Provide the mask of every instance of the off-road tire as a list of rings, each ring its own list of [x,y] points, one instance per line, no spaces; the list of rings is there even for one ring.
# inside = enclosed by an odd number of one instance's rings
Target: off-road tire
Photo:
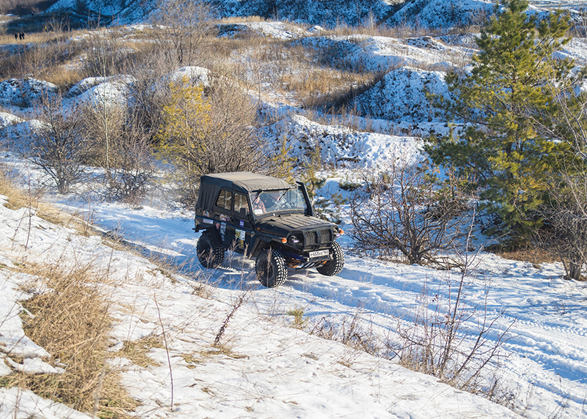
[[[222,264],[225,256],[226,249],[223,248],[211,231],[205,230],[201,235],[197,243],[196,251],[198,259],[202,266],[206,268],[217,268]]]
[[[262,285],[268,288],[273,288],[281,285],[287,280],[287,268],[285,258],[279,249],[272,248],[268,248],[261,251],[256,260],[256,274],[258,279]]]
[[[317,270],[320,274],[328,276],[334,276],[339,274],[342,270],[344,266],[344,255],[341,247],[338,242],[334,241],[330,250],[331,260],[325,264],[317,268]]]

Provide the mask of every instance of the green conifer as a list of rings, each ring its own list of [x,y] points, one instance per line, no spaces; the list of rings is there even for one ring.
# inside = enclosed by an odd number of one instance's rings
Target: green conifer
[[[490,235],[501,236],[508,245],[515,247],[526,244],[535,229],[542,224],[536,210],[543,201],[549,177],[565,159],[569,149],[567,145],[539,135],[528,115],[528,109],[539,110],[544,113],[555,112],[555,102],[546,86],[548,80],[568,74],[574,63],[567,60],[552,60],[553,53],[570,40],[566,35],[569,28],[569,17],[561,11],[550,13],[546,19],[539,20],[536,15],[525,13],[529,3],[525,0],[502,0],[501,7],[482,30],[477,43],[481,51],[473,57],[472,69],[468,74],[450,73],[446,79],[450,94],[450,99],[432,97],[433,102],[451,121],[465,122],[465,128],[455,129],[446,137],[428,139],[426,149],[435,164],[456,169],[458,174],[467,178],[470,188],[480,188],[481,196],[486,208],[499,222],[489,231]]]

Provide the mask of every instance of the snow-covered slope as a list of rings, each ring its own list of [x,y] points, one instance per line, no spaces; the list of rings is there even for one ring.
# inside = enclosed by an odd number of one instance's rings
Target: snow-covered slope
[[[439,27],[462,26],[481,23],[492,13],[495,3],[490,0],[412,0],[406,2],[404,6],[389,19],[389,24],[396,25],[403,25],[435,28]]]
[[[210,0],[210,4],[217,12],[218,17],[247,16],[259,16],[279,20],[284,20],[315,25],[322,25],[332,27],[338,24],[344,24],[353,26],[381,21],[393,9],[385,0],[357,0],[353,1],[339,0],[324,0],[319,2],[308,0]],[[151,13],[157,10],[157,1],[153,0],[142,1],[136,0],[121,2],[108,2],[97,0],[87,0],[83,3],[85,8],[105,16],[112,17],[112,22],[116,25],[147,21]],[[79,4],[76,0],[58,0],[48,11],[66,10],[80,11]]]
[[[214,279],[194,265],[187,276],[167,275],[150,261],[128,251],[111,249],[100,235],[81,236],[74,230],[45,221],[26,209],[12,210],[2,205],[7,199],[0,195],[0,310],[2,329],[0,341],[0,375],[10,374],[12,370],[33,365],[49,374],[59,374],[45,350],[28,339],[22,329],[20,301],[30,296],[18,286],[29,278],[17,270],[22,262],[42,265],[90,264],[99,272],[109,272],[110,282],[101,285],[109,299],[110,314],[116,320],[111,350],[115,353],[123,348],[123,342],[166,333],[168,350],[153,347],[147,355],[154,361],[152,366],[137,366],[122,355],[111,360],[111,366],[121,372],[123,385],[141,404],[134,413],[142,418],[246,417],[273,418],[323,417],[400,418],[516,418],[515,413],[478,396],[456,390],[432,377],[407,370],[394,363],[287,326],[283,320],[287,309],[304,303],[290,292],[307,282],[310,289],[333,282],[350,285],[349,279],[293,276],[290,285],[281,290],[264,289],[251,277],[248,263],[235,260],[214,275]],[[186,250],[194,251],[197,240],[185,220],[149,210],[134,214],[119,207],[121,218],[116,223],[143,220],[140,236],[149,223],[155,222],[153,242],[160,241],[159,250],[182,256]],[[85,418],[89,417],[27,391],[0,388],[0,413],[5,417]],[[245,303],[231,319],[221,340],[224,350],[214,345],[215,337],[240,296],[245,297]],[[194,291],[205,286],[201,281],[219,282],[207,300]],[[174,241],[161,246],[167,239],[158,232],[167,230]],[[361,266],[350,260],[348,273]],[[173,395],[173,411],[169,408]]]
[[[490,0],[326,0],[317,1],[305,0],[210,0],[209,4],[215,9],[218,17],[235,17],[258,16],[270,19],[287,21],[310,25],[321,25],[329,28],[339,25],[355,26],[381,24],[393,26],[404,25],[415,27],[444,28],[474,24],[479,24],[493,13],[495,2]],[[111,20],[112,24],[119,25],[149,21],[151,13],[156,12],[158,2],[154,0],[132,0],[121,2],[98,0],[84,0],[81,8],[78,0],[59,0],[48,10],[52,12],[66,10],[83,16],[89,10]],[[581,0],[576,0],[572,2],[548,1],[530,1],[538,7],[530,7],[535,12],[546,8],[558,7],[574,8],[573,14],[579,16],[580,7],[585,4]]]
[[[11,78],[0,83],[0,104],[9,106],[26,107],[32,106],[36,102],[44,98],[50,100],[59,88],[53,84],[45,81],[32,78],[17,79]]]
[[[435,115],[435,109],[429,104],[426,93],[444,96],[448,95],[448,89],[444,80],[445,72],[428,71],[407,67],[403,67],[386,74],[383,79],[372,88],[355,99],[358,110],[373,117],[387,119],[395,121],[406,121],[414,123],[438,121]]]

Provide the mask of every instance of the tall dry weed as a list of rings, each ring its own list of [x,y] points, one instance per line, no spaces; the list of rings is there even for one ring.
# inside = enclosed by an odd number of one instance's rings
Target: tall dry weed
[[[101,288],[105,279],[96,273],[90,264],[79,264],[71,268],[64,268],[58,264],[46,267],[31,267],[26,270],[41,279],[46,285],[47,292],[38,293],[22,304],[26,311],[22,316],[25,333],[36,343],[47,350],[51,355],[50,363],[65,370],[63,374],[34,374],[16,373],[4,378],[2,385],[9,387],[17,385],[31,390],[42,397],[64,403],[79,411],[92,412],[102,418],[124,418],[138,405],[126,393],[119,382],[119,373],[108,365],[109,334],[111,329],[112,320],[108,313],[108,305]],[[39,289],[39,283],[30,284],[32,290]]]

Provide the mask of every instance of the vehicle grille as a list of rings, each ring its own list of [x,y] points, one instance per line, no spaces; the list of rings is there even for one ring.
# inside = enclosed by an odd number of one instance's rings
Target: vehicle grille
[[[328,244],[332,242],[332,231],[328,229],[323,230],[308,232],[304,233],[305,246],[313,246],[325,244]]]

